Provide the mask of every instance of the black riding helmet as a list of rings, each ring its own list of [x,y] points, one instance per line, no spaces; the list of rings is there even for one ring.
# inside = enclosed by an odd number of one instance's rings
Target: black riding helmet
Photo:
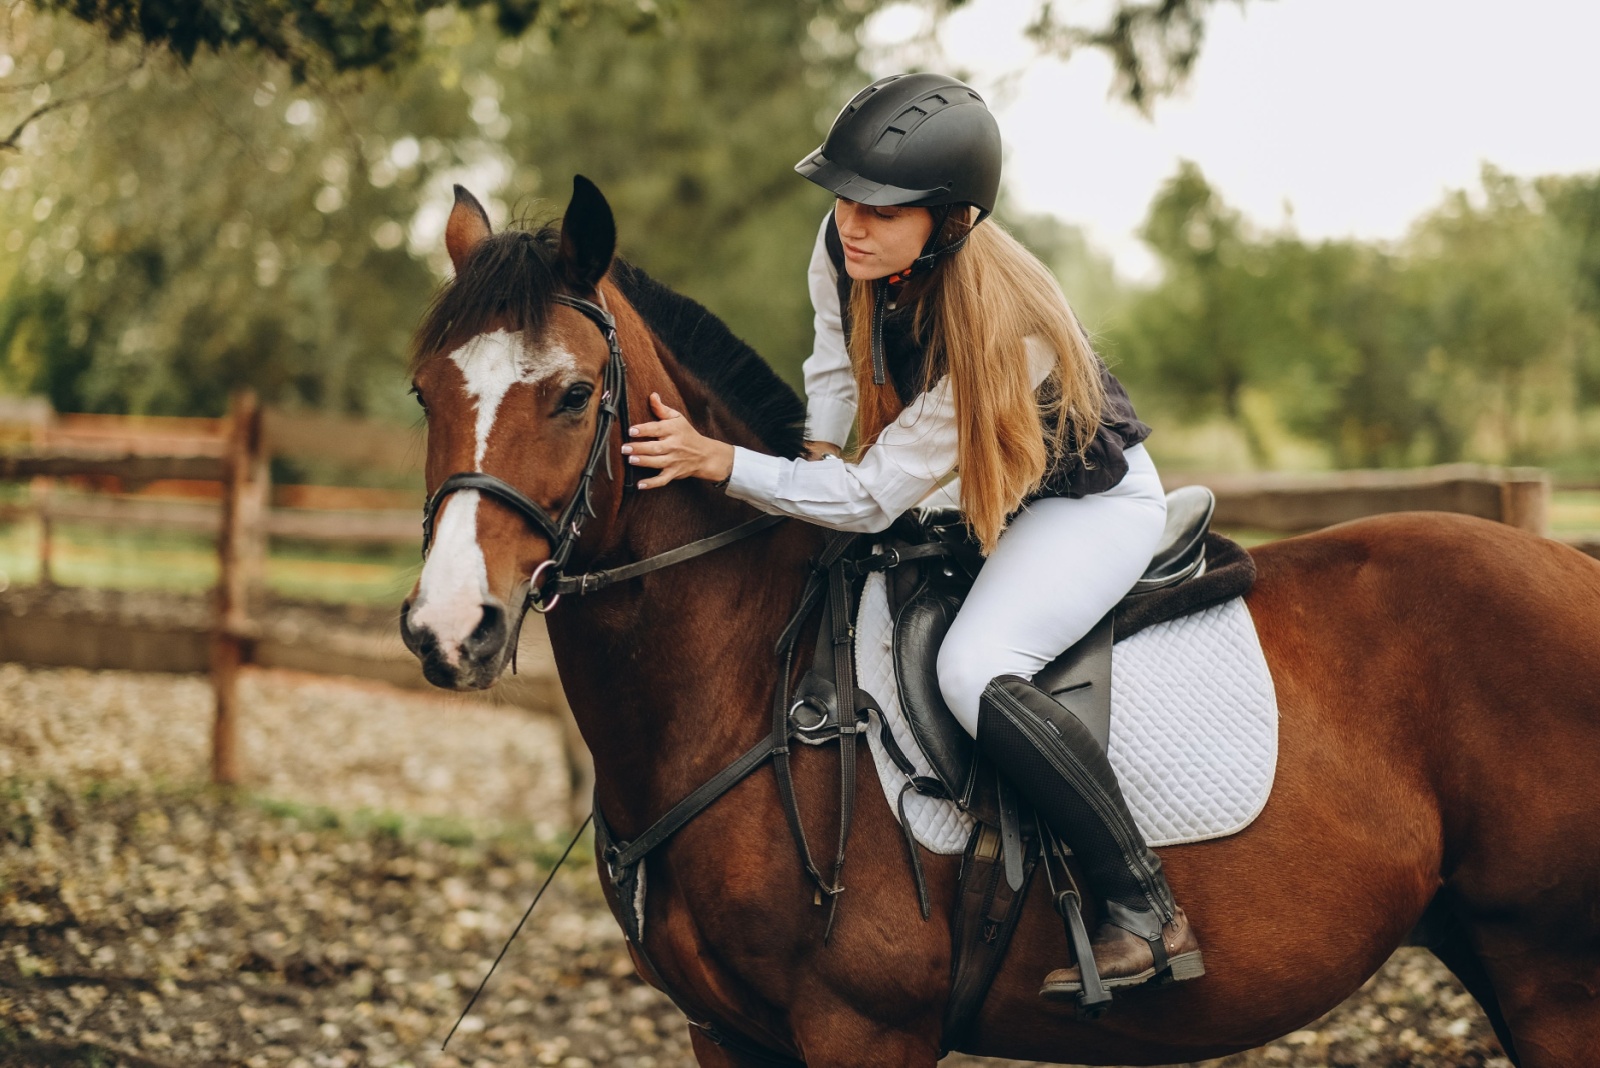
[[[994,210],[1001,170],[1001,145],[998,125],[979,94],[956,78],[930,73],[888,76],[862,89],[841,111],[821,146],[795,166],[798,173],[840,197],[872,206],[906,205],[931,207],[971,204],[979,208],[981,220]]]
[[[1001,171],[1001,144],[998,126],[979,93],[954,78],[929,72],[881,78],[858,93],[837,116],[823,144],[794,167],[798,173],[841,198],[872,206],[919,206],[937,209],[928,241],[911,267],[887,280],[895,284],[912,273],[929,269],[939,257],[956,252],[965,244],[966,234],[944,245],[936,245],[954,208],[968,203],[980,209],[974,226],[994,211]],[[881,332],[890,286],[878,284],[870,333],[874,383],[885,383],[885,358]]]

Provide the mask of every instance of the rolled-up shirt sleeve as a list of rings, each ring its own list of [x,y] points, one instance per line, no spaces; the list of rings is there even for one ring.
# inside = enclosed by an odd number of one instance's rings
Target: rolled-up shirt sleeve
[[[819,230],[808,272],[808,283],[814,311],[814,345],[812,354],[804,361],[802,367],[807,404],[806,439],[831,443],[842,448],[854,423],[858,404],[858,397],[843,330],[836,271],[826,248],[826,231],[831,211]]]

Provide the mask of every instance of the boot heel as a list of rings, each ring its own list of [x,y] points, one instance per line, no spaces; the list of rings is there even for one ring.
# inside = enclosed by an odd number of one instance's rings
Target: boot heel
[[[1168,970],[1163,975],[1161,981],[1165,983],[1179,982],[1198,978],[1206,974],[1201,951],[1196,950],[1170,959]]]

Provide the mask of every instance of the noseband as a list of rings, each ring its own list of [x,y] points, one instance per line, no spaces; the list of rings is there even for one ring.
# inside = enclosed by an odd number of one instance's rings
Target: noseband
[[[591,498],[591,484],[602,460],[608,480],[614,478],[608,440],[620,414],[627,414],[626,373],[614,317],[596,302],[559,293],[554,302],[579,310],[601,330],[610,351],[603,376],[594,439],[570,499],[555,518],[515,486],[485,472],[460,472],[447,477],[426,501],[423,519],[423,555],[426,560],[433,538],[436,515],[449,493],[472,488],[494,497],[532,524],[550,542],[551,554],[530,576],[523,614],[530,608],[542,614],[551,611],[564,593],[589,594],[611,584],[698,556],[783,521],[781,516],[764,515],[706,538],[626,566],[569,577],[562,573],[586,521],[596,515]],[[636,488],[637,473],[624,463],[624,492]]]

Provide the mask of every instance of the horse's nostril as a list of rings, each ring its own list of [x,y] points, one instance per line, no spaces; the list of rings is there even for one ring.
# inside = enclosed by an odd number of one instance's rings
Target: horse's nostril
[[[494,653],[506,639],[506,614],[502,608],[493,604],[483,604],[481,620],[463,644],[464,650],[476,657]]]

